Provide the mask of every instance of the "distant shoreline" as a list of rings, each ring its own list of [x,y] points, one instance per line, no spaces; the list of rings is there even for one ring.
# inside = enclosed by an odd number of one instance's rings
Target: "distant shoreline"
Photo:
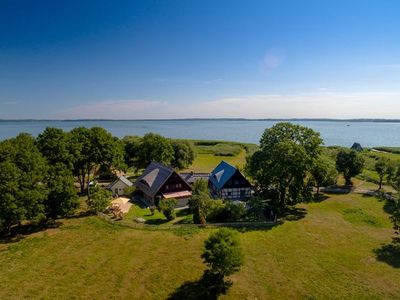
[[[173,118],[169,119],[0,119],[0,122],[78,122],[82,121],[89,122],[108,121],[112,122],[131,121],[297,121],[322,122],[353,122],[351,123],[360,122],[383,123],[400,123],[400,119],[370,119],[366,118],[350,119],[340,119],[318,118]]]

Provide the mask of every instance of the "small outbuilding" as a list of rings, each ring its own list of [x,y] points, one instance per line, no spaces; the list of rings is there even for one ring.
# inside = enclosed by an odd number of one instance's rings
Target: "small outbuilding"
[[[119,176],[117,180],[112,183],[108,188],[108,189],[112,191],[113,196],[117,196],[124,195],[124,192],[127,187],[129,187],[133,186],[133,183],[124,176]]]
[[[245,200],[251,197],[253,192],[252,186],[250,183],[239,170],[225,161],[221,161],[221,162],[211,173],[209,177],[209,188],[211,193],[213,197],[225,199],[230,200]]]
[[[359,152],[363,151],[363,147],[358,143],[355,142],[351,147],[351,149],[356,151]]]
[[[192,194],[192,189],[188,183],[173,169],[160,163],[152,162],[145,170],[141,176],[136,180],[135,185],[137,187],[137,191],[142,200],[150,206],[154,206],[157,198],[161,201],[164,199],[173,198],[177,200],[177,207],[182,207],[187,205],[188,200]]]

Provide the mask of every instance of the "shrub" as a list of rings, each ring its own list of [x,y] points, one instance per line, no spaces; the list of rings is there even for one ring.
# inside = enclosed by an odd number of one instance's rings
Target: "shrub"
[[[102,212],[103,211],[109,206],[112,195],[111,191],[103,189],[98,188],[94,188],[94,191],[91,191],[91,195],[88,199],[88,204],[89,210],[93,212],[94,213]]]
[[[177,200],[172,198],[170,199],[164,199],[160,201],[159,205],[159,209],[164,215],[167,219],[167,220],[171,220],[175,219],[176,216],[174,208],[177,202]]]
[[[228,276],[240,270],[240,269],[243,264],[243,255],[237,235],[234,231],[226,228],[223,228],[210,235],[210,236],[205,242],[205,249],[201,257],[208,266],[211,273],[217,275],[217,278],[223,279],[225,275]]]

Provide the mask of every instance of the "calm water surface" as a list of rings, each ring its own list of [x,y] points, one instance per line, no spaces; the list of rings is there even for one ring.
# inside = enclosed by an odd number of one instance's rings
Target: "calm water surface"
[[[0,121],[0,139],[3,139],[16,136],[21,132],[26,132],[35,136],[41,132],[48,126],[61,128],[68,131],[75,127],[83,126],[88,127],[99,126],[103,127],[109,131],[114,135],[120,137],[127,135],[143,135],[149,132],[154,132],[172,138],[205,139],[227,140],[245,142],[258,143],[263,131],[277,123],[277,121],[226,120],[132,120],[127,121]],[[345,122],[323,121],[291,121],[294,123],[306,126],[320,132],[326,145],[330,145],[351,146],[353,142],[358,142],[363,146],[369,147],[376,146],[400,146],[400,123],[372,122]]]

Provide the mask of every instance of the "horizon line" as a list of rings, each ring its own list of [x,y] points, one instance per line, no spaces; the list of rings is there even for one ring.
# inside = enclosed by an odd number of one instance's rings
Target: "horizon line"
[[[8,119],[0,118],[0,122],[19,122],[28,121],[41,122],[45,121],[50,122],[66,122],[87,121],[91,122],[98,121],[111,121],[115,122],[120,121],[214,121],[280,121],[321,121],[344,122],[400,122],[400,117],[399,119],[387,118],[347,118],[343,119],[339,118],[233,118],[227,118],[222,118],[155,118],[133,119],[125,119],[103,118],[93,118],[71,119],[57,119],[35,118],[12,118]]]

